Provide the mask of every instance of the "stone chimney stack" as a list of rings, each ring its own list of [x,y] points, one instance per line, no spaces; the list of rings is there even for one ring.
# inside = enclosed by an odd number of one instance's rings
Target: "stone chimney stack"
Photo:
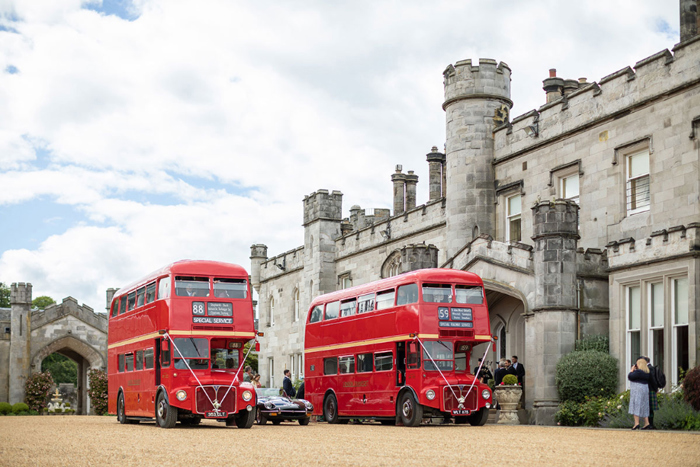
[[[445,156],[443,153],[439,153],[436,146],[433,146],[430,153],[426,155],[427,160],[429,164],[429,200],[432,201],[439,199],[444,196],[444,189],[443,176],[444,172]]]
[[[556,76],[556,69],[553,68],[549,70],[549,77],[543,81],[543,88],[546,93],[546,102],[549,103],[554,101],[562,97],[565,83],[563,79]]]
[[[405,195],[406,175],[402,173],[402,165],[396,165],[396,172],[391,177],[393,185],[393,200],[394,216],[403,214],[405,210]]]
[[[410,210],[416,207],[416,195],[417,185],[419,177],[413,173],[415,171],[408,171],[408,173],[406,176],[406,195],[405,202],[406,206],[406,211]]]
[[[695,37],[698,33],[698,0],[680,0],[680,41],[684,42]]]

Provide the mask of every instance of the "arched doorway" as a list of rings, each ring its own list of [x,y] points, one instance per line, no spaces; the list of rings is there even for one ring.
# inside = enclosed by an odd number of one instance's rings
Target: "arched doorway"
[[[77,362],[77,384],[76,391],[77,397],[76,414],[88,414],[90,410],[89,400],[87,391],[88,387],[88,370],[92,368],[99,369],[106,368],[106,363],[103,358],[102,354],[88,344],[77,339],[71,336],[67,336],[58,339],[50,343],[36,353],[32,358],[32,372],[37,372],[41,370],[42,361],[51,354],[57,353]]]

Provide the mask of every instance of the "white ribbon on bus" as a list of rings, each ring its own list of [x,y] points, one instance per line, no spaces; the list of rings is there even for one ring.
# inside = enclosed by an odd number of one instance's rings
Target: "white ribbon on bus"
[[[219,412],[219,408],[221,407],[221,403],[216,399],[212,401],[201,382],[188,363],[187,359],[179,350],[172,337],[167,332],[163,335],[168,338],[192,375],[196,380],[199,386],[204,394],[212,405],[216,412]],[[248,350],[242,362],[239,366],[232,380],[230,385],[221,400],[223,402],[233,386],[236,379],[250,352],[254,346],[250,345]]]
[[[459,403],[458,408],[465,409],[463,405],[467,397],[470,393],[477,379],[491,344],[490,340],[479,365],[479,367],[466,395],[460,398],[457,397],[449,382],[444,375],[437,364],[434,360],[429,352],[420,339],[416,334],[414,338],[419,342],[424,351],[440,374],[445,381],[447,386],[450,390],[455,398]]]

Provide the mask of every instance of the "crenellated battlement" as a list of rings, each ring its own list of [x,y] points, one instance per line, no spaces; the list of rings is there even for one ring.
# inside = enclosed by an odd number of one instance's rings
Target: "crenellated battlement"
[[[490,97],[504,100],[511,108],[510,94],[511,70],[509,66],[503,62],[498,63],[494,60],[481,58],[478,66],[472,65],[472,59],[462,60],[448,66],[444,71],[445,101],[443,109],[453,102],[461,99]]]
[[[13,306],[15,304],[20,305],[31,305],[32,301],[32,284],[20,282],[21,283],[12,283],[11,286],[10,301]]]
[[[648,238],[637,240],[631,237],[609,242],[606,246],[609,269],[621,268],[646,262],[650,262],[671,257],[680,257],[688,255],[700,255],[700,223],[695,222],[687,225],[680,225],[652,232]]]
[[[263,282],[275,277],[302,269],[304,264],[304,247],[302,246],[265,260],[260,263],[260,281]]]
[[[304,226],[316,220],[335,220],[340,221],[342,217],[342,198],[343,194],[339,191],[333,191],[330,193],[325,189],[320,189],[303,198],[304,207]]]
[[[695,58],[700,51],[700,35],[692,40],[676,45],[672,52],[666,49],[637,62],[633,67],[626,67],[602,78],[598,82],[584,83],[576,90],[558,99],[543,105],[538,109],[527,112],[513,119],[511,123],[500,126],[494,130],[496,163],[510,158],[577,130],[623,115],[632,110],[649,104],[658,98],[683,89],[687,86],[697,83],[700,72],[700,64]],[[536,125],[537,135],[530,138],[526,129]]]

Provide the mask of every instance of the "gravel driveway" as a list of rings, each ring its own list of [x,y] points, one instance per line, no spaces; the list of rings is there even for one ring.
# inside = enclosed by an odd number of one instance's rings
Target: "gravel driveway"
[[[157,428],[154,423],[119,425],[114,416],[38,416],[10,417],[0,417],[0,465],[69,465],[73,466],[106,465],[156,465],[160,466],[211,465],[223,466],[236,465],[361,465],[461,465],[483,461],[490,465],[664,465],[698,465],[700,461],[700,433],[588,429],[552,427],[486,425],[482,427],[458,425],[411,428],[375,425],[329,425],[325,423],[312,423],[305,427],[292,423],[258,426],[248,430],[227,427],[214,421],[205,421],[198,427],[178,427],[168,430]]]

